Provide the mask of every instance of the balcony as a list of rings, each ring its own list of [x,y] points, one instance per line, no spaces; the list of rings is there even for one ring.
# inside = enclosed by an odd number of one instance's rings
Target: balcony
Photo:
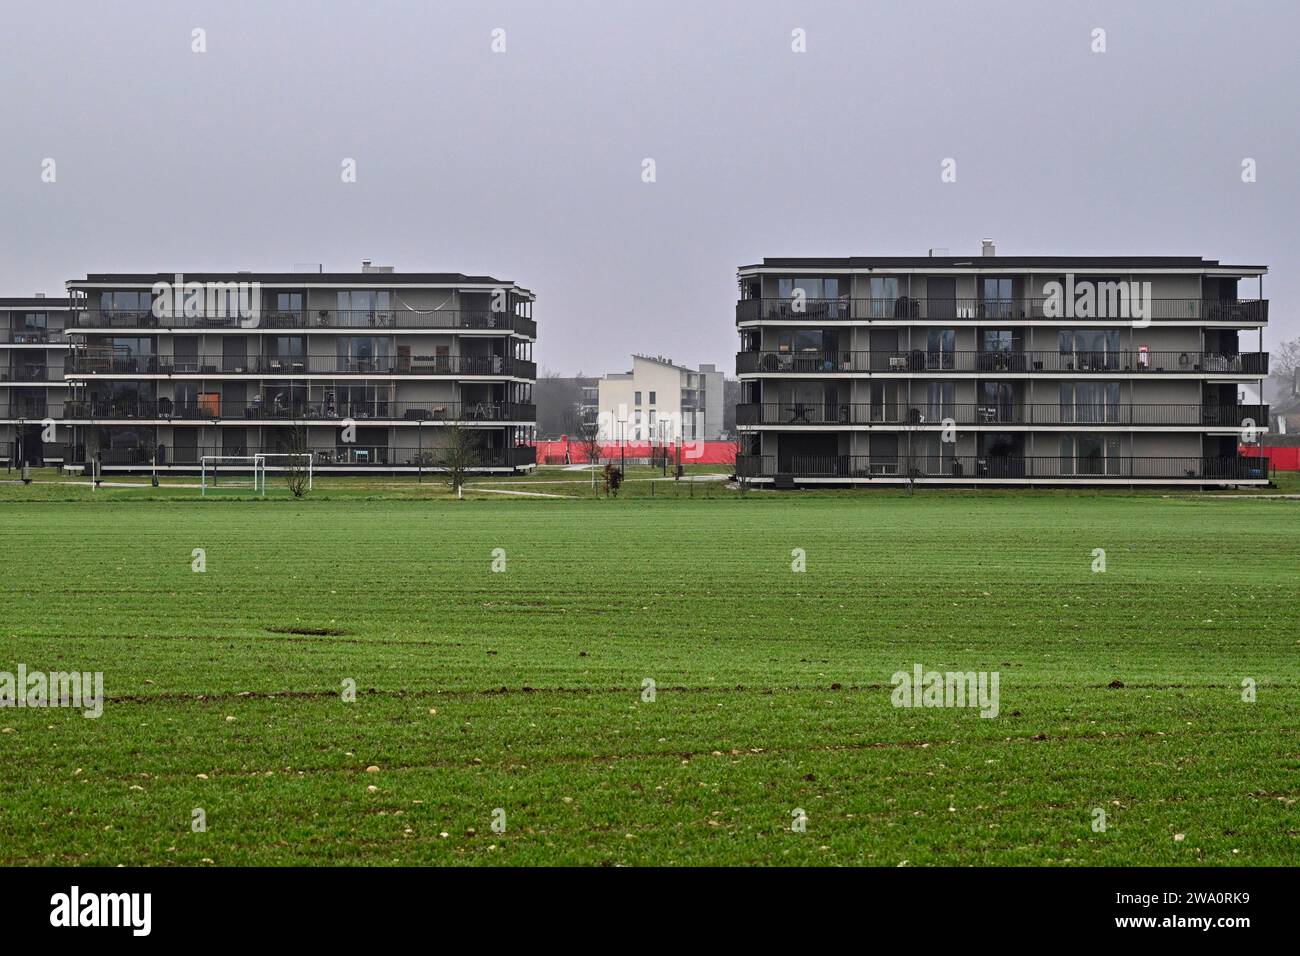
[[[1004,351],[933,351],[915,349],[901,352],[838,351],[748,351],[736,353],[737,374],[788,374],[809,375],[855,373],[863,374],[976,373],[1155,374],[1267,376],[1269,355],[1263,352],[1232,354],[1186,351],[1154,351],[1062,352],[1058,350]]]
[[[1047,322],[1055,324],[1100,323],[1133,324],[1134,318],[1125,315],[1119,303],[1107,303],[1104,316],[1069,318],[1046,315],[1046,298],[1026,298],[1010,300],[963,299],[933,299],[900,297],[896,299],[787,299],[769,298],[740,300],[736,306],[736,322],[740,324],[760,321],[792,324],[838,322],[878,322],[895,325],[917,322]],[[1228,301],[1176,298],[1148,300],[1149,318],[1153,323],[1166,322],[1235,325],[1260,325],[1268,322],[1268,299]]]
[[[844,455],[832,456],[793,456],[788,459],[767,455],[737,455],[736,472],[742,478],[773,478],[780,475],[801,479],[860,480],[880,479],[897,481],[909,478],[934,481],[965,482],[1017,480],[1111,482],[1207,481],[1267,481],[1270,461],[1264,457],[1159,457],[1119,456],[1079,458],[1056,456],[1015,457],[1007,456],[941,456],[900,454],[891,456]]]
[[[44,364],[16,364],[6,368],[0,369],[0,381],[7,382],[30,383],[54,383],[63,384],[63,375],[57,367],[51,367]]]
[[[378,400],[360,403],[336,402],[296,402],[256,401],[245,403],[221,402],[199,404],[179,404],[165,398],[156,400],[98,399],[65,401],[61,418],[73,420],[141,419],[175,423],[226,420],[259,420],[271,423],[310,424],[351,419],[358,421],[375,420],[436,424],[447,422],[491,423],[496,422],[536,422],[536,405],[528,403],[440,401],[404,402]]]
[[[292,311],[263,310],[256,319],[236,316],[194,316],[176,315],[157,317],[149,310],[111,310],[87,309],[72,313],[70,329],[136,330],[205,329],[300,329],[320,331],[399,330],[494,331],[504,334],[513,333],[536,338],[537,325],[534,319],[503,312],[450,310],[421,312],[401,310],[376,311],[320,310]]]
[[[1073,430],[1112,427],[1179,427],[1199,429],[1268,428],[1269,405],[1222,404],[1111,404],[1081,405],[1001,403],[954,404],[935,407],[902,403],[849,403],[793,402],[789,403],[751,403],[737,405],[736,426],[830,426],[873,425],[941,429],[947,420],[957,426],[1032,426]]]
[[[497,376],[536,379],[536,365],[533,361],[493,355],[395,355],[367,358],[349,358],[336,355],[256,356],[206,355],[179,357],[172,355],[125,356],[113,354],[92,347],[77,350],[65,360],[64,374],[83,376],[107,375],[120,376],[192,376],[234,377],[247,376],[282,379],[306,376]]]
[[[10,331],[0,329],[0,344],[61,346],[67,344],[67,339],[63,330],[30,329]]]
[[[324,448],[308,448],[315,468],[345,470],[372,467],[438,470],[444,451],[436,446],[411,444],[398,446],[366,444],[350,444]],[[199,468],[204,456],[249,456],[263,454],[270,456],[284,455],[286,449],[281,446],[202,446],[180,449],[161,444],[156,446],[145,445],[102,449],[94,454],[104,466],[126,468],[152,466],[156,455],[158,465]],[[536,450],[531,446],[522,445],[503,448],[481,450],[470,470],[498,470],[536,465]],[[86,462],[86,448],[79,446],[71,449],[76,463]],[[283,459],[267,458],[267,470],[282,468]],[[228,464],[221,467],[233,472],[242,471],[239,467]]]

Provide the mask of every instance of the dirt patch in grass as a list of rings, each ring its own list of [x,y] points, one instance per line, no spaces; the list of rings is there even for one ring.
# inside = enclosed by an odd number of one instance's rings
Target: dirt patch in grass
[[[343,636],[351,633],[345,629],[332,627],[278,626],[265,628],[268,632],[280,634],[290,634],[316,636]]]

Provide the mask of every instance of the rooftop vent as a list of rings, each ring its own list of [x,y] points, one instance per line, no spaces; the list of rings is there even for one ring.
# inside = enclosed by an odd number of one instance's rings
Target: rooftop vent
[[[394,272],[394,266],[388,266],[374,265],[370,259],[362,259],[361,271],[364,273],[390,273]]]
[[[932,258],[937,256],[942,257],[948,256],[950,250],[946,247],[933,247],[928,250],[928,255]]]
[[[989,238],[984,238],[981,240],[982,252],[982,256],[991,257],[996,255],[995,245],[993,239]]]

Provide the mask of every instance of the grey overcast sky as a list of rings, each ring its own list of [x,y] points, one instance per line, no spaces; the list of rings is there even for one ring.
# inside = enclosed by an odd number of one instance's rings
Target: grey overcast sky
[[[1300,242],[1298,3],[1290,2],[770,2],[766,0],[454,2],[5,0],[0,8],[0,210],[0,294],[61,293],[64,280],[93,271],[293,270],[295,263],[322,262],[327,270],[355,269],[364,256],[405,271],[449,270],[511,278],[538,293],[539,362],[563,373],[624,371],[634,350],[734,370],[735,267],[769,256],[974,253],[987,235],[1003,254],[1191,254],[1268,266],[1272,324],[1264,343],[1299,334]],[[943,158],[957,160],[957,183],[940,182]],[[344,157],[357,160],[357,183],[340,181]],[[190,52],[193,28],[206,30],[207,53]],[[1256,159],[1258,182],[1242,183],[1241,162]],[[791,52],[793,29],[806,30],[807,53]],[[657,182],[642,183],[642,159],[655,159]],[[56,183],[41,182],[44,158],[56,160]],[[491,52],[493,29],[505,29],[506,52]],[[1106,30],[1106,53],[1091,52],[1096,27]]]

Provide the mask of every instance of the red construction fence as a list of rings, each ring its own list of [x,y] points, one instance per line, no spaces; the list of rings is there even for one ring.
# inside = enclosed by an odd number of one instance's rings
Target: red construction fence
[[[1238,447],[1243,457],[1255,457],[1264,456],[1270,458],[1270,467],[1275,470],[1284,471],[1300,471],[1300,447],[1292,446],[1276,446],[1242,445]]]
[[[735,465],[736,447],[734,442],[712,441],[683,441],[680,447],[682,464],[702,464]],[[534,442],[538,464],[588,464],[585,448],[578,440],[563,438],[559,440]],[[618,442],[602,442],[599,451],[600,458],[605,461],[621,459],[647,459],[662,456],[664,446],[648,442],[626,442],[621,449]],[[669,448],[669,460],[676,463],[678,446],[672,444]]]

